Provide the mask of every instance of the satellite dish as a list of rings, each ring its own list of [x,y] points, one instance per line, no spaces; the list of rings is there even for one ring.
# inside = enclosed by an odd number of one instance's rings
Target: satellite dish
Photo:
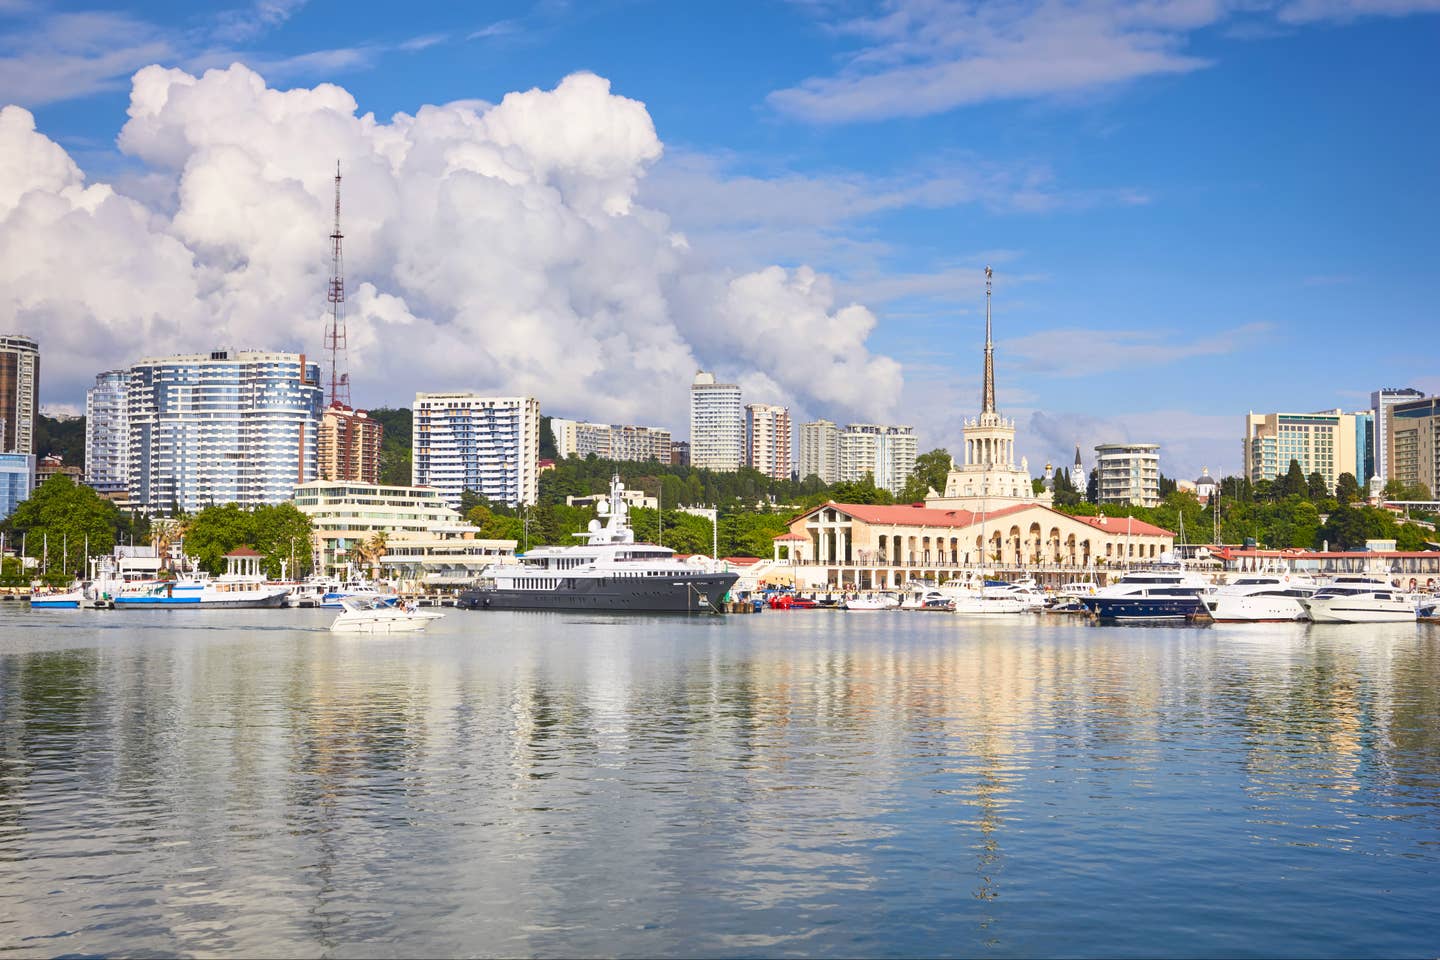
[[[590,533],[598,533],[601,529],[601,525],[599,519],[592,519],[587,526]]]

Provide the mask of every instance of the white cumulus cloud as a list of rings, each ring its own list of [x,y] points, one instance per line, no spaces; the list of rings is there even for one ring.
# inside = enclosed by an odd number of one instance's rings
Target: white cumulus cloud
[[[0,310],[42,341],[45,402],[73,402],[96,372],[152,355],[229,346],[321,351],[336,164],[341,161],[353,396],[359,404],[407,403],[415,390],[471,389],[537,395],[549,413],[682,426],[690,378],[698,367],[718,369],[757,387],[752,401],[793,403],[798,413],[869,419],[893,413],[902,387],[900,365],[866,347],[878,320],[867,308],[837,300],[830,278],[803,267],[738,273],[692,254],[664,211],[637,192],[664,148],[644,104],[612,93],[608,80],[585,72],[568,76],[553,89],[510,93],[495,105],[471,99],[377,120],[336,84],[279,91],[246,66],[200,74],[149,65],[133,76],[129,118],[117,140],[146,189],[133,197],[85,179],[79,167],[16,106],[0,111]]]

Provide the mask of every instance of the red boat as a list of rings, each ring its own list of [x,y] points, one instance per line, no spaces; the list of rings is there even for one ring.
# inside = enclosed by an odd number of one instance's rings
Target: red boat
[[[818,606],[816,600],[797,597],[792,594],[785,593],[773,595],[767,603],[771,609],[778,610],[801,609],[812,609]]]

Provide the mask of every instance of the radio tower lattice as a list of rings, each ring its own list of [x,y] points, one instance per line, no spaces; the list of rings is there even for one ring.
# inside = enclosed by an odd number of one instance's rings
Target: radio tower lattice
[[[328,285],[328,300],[331,306],[331,318],[325,337],[325,348],[330,352],[330,377],[329,404],[350,407],[350,390],[345,358],[347,339],[345,320],[345,301],[343,271],[342,235],[340,221],[340,190],[341,184],[340,161],[337,160],[335,179],[335,213],[334,230],[331,235],[333,255],[332,273]]]

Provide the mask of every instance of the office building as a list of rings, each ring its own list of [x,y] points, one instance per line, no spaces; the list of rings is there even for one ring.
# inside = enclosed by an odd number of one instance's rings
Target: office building
[[[1362,486],[1368,482],[1370,476],[1379,476],[1382,482],[1391,478],[1388,465],[1388,409],[1397,403],[1423,399],[1424,393],[1414,388],[1403,388],[1387,387],[1371,393],[1370,398],[1373,427],[1373,465],[1369,474],[1356,476]]]
[[[1096,445],[1097,502],[1148,507],[1156,506],[1160,502],[1159,479],[1159,443],[1111,443]]]
[[[746,404],[745,409],[745,452],[747,465],[776,480],[789,480],[792,472],[792,459],[793,437],[790,414],[787,408],[768,404]]]
[[[338,403],[331,403],[322,414],[317,452],[318,458],[318,475],[320,480],[345,481],[373,484],[379,481],[379,462],[383,433],[383,424],[369,417],[366,411],[353,409]]]
[[[1363,460],[1357,461],[1357,420],[1359,437],[1364,435],[1364,420],[1370,416],[1368,411],[1358,415],[1335,410],[1309,413],[1248,414],[1242,452],[1246,478],[1253,482],[1276,479],[1285,475],[1292,460],[1296,460],[1306,476],[1318,471],[1329,490],[1334,491],[1339,474],[1349,472],[1359,480],[1365,468]]]
[[[0,520],[8,518],[14,511],[18,505],[28,499],[32,490],[35,468],[35,458],[33,454],[8,453],[0,453]]]
[[[876,486],[899,495],[914,468],[917,451],[917,443],[912,426],[893,426],[857,423],[848,425],[839,438],[839,472],[841,481],[858,481],[868,473],[872,475]]]
[[[691,466],[726,471],[738,470],[744,459],[744,431],[741,393],[738,385],[718,383],[712,373],[701,371],[696,376],[691,387],[690,418]]]
[[[672,441],[670,431],[661,428],[633,425],[601,424],[553,418],[550,423],[558,457],[563,458],[574,456],[583,458],[592,455],[602,459],[641,462],[653,460],[663,463],[670,463]]]
[[[0,442],[0,452],[35,454],[34,433],[38,408],[40,359],[37,342],[25,335],[0,335],[0,419],[3,423],[3,438]]]
[[[85,483],[103,494],[121,493],[127,489],[129,475],[127,397],[129,370],[112,370],[97,375],[95,385],[88,390],[86,398]]]
[[[296,485],[315,479],[317,472],[317,442],[323,402],[318,366],[297,353],[217,350],[211,353],[144,359],[130,367],[126,406],[129,499],[150,511],[167,512],[177,508],[192,512],[213,504],[235,503],[247,507],[289,501]]]
[[[412,480],[415,486],[433,486],[441,491],[448,505],[457,508],[466,489],[510,506],[535,503],[538,496],[540,407],[537,399],[529,397],[489,397],[467,392],[417,393],[413,410],[413,447]]]
[[[382,533],[389,539],[411,534],[432,535],[460,525],[463,518],[446,503],[443,493],[436,488],[395,486],[321,479],[296,486],[293,497],[296,507],[310,519],[314,527],[315,549],[317,568],[334,573],[347,562],[353,549]]]
[[[835,423],[822,419],[800,425],[798,473],[801,480],[811,476],[817,477],[826,484],[837,483],[840,478],[840,439],[841,431]]]
[[[1423,484],[1429,491],[1432,499],[1440,497],[1440,396],[1396,402],[1389,406],[1387,437],[1389,448],[1386,459],[1392,478],[1408,485]]]

